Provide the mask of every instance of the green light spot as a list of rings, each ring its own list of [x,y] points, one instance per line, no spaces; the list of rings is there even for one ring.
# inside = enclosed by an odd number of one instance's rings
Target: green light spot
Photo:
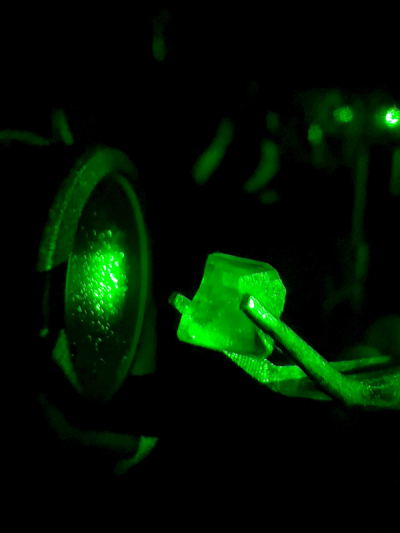
[[[377,127],[380,129],[385,128],[383,129],[389,128],[393,130],[400,130],[400,111],[395,105],[391,108],[380,108],[378,112],[376,112],[375,117]]]
[[[353,114],[351,108],[347,106],[347,107],[340,108],[335,110],[334,113],[334,117],[337,121],[346,123],[351,121],[353,118]]]
[[[250,308],[254,308],[254,301],[251,299],[250,298],[249,305]]]
[[[394,107],[387,111],[385,118],[388,125],[398,125],[400,122],[400,110],[395,107]]]

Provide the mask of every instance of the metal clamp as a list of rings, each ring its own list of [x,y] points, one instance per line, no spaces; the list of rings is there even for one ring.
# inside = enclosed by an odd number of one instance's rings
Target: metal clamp
[[[390,356],[385,355],[349,361],[328,362],[279,319],[283,308],[284,288],[276,272],[270,265],[222,254],[211,254],[208,258],[203,279],[199,289],[192,301],[175,292],[168,301],[183,315],[178,330],[178,338],[182,341],[222,352],[254,378],[274,391],[287,396],[308,398],[316,400],[338,400],[348,406],[367,410],[400,409],[400,365]],[[277,366],[267,360],[276,347],[276,342],[295,365]],[[265,350],[261,350],[256,341],[251,344],[243,339],[246,328],[255,327],[254,332]],[[246,284],[257,291],[257,298],[246,290]],[[223,301],[224,291],[229,295],[227,305]],[[216,274],[219,266],[222,273],[219,278]],[[247,328],[247,338],[251,338],[251,330]],[[246,325],[243,321],[244,317],[250,320]],[[231,284],[227,290],[227,278]],[[242,275],[237,274],[242,268]]]

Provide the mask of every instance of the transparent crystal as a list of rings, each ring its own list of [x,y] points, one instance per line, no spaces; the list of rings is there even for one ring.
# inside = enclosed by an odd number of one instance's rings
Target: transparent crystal
[[[180,341],[218,351],[229,351],[239,354],[266,357],[272,353],[274,344],[273,339],[259,330],[239,308],[243,295],[248,294],[255,296],[268,310],[272,314],[279,319],[284,307],[286,291],[277,271],[266,263],[219,253],[215,253],[208,256],[202,281],[198,290],[192,301],[187,300],[184,307],[177,334]]]

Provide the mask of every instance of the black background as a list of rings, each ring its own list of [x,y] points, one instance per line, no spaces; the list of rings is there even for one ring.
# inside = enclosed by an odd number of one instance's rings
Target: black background
[[[395,511],[399,490],[399,454],[396,412],[354,414],[336,405],[275,395],[243,373],[221,354],[180,343],[175,336],[179,318],[166,301],[175,289],[191,299],[199,287],[207,255],[216,251],[268,262],[277,269],[288,291],[283,320],[329,360],[350,344],[361,341],[366,326],[381,316],[398,312],[396,252],[398,231],[389,229],[398,210],[382,208],[389,218],[376,217],[375,255],[366,312],[356,319],[345,306],[334,312],[328,326],[322,319],[323,274],[335,263],[334,243],[351,229],[352,190],[344,176],[337,176],[337,187],[318,186],[326,202],[315,201],[315,192],[322,175],[288,152],[276,186],[283,200],[268,207],[242,192],[244,176],[249,176],[258,162],[258,144],[264,136],[266,110],[278,111],[287,129],[291,123],[301,132],[306,126],[295,102],[298,95],[311,88],[335,88],[357,94],[383,90],[400,100],[398,60],[387,33],[384,38],[366,22],[350,22],[337,13],[322,15],[275,8],[263,12],[218,10],[204,2],[198,7],[169,7],[170,18],[165,35],[168,51],[164,62],[155,61],[152,54],[152,21],[163,6],[133,7],[128,14],[115,8],[83,17],[81,13],[54,13],[45,24],[32,24],[28,15],[4,41],[0,128],[28,130],[50,137],[50,111],[55,105],[64,108],[75,139],[74,147],[54,149],[45,159],[43,150],[19,145],[3,155],[4,212],[15,205],[8,234],[19,288],[8,301],[14,339],[6,348],[20,372],[32,366],[34,326],[40,313],[40,286],[33,286],[35,257],[41,231],[63,170],[86,143],[99,142],[123,149],[137,166],[147,199],[146,217],[154,245],[154,270],[158,316],[158,377],[137,379],[137,391],[146,392],[150,401],[141,407],[142,419],[154,417],[160,429],[160,442],[150,456],[121,479],[104,478],[85,466],[85,458],[64,456],[44,430],[43,419],[26,421],[25,402],[35,405],[34,386],[25,389],[17,376],[9,395],[21,437],[9,431],[19,459],[12,459],[12,501],[24,486],[34,500],[37,509],[67,488],[69,496],[84,487],[98,503],[105,497],[130,502],[130,514],[161,515],[167,508],[177,515],[234,518],[240,513],[268,527],[317,523],[323,528],[325,521],[376,523],[382,531],[395,531]],[[203,188],[196,185],[190,175],[194,161],[207,146],[223,116],[234,117],[239,139],[217,172]],[[389,157],[383,148],[377,155],[375,176],[382,174]],[[255,81],[259,91],[251,98],[248,88]],[[5,268],[8,254],[3,252]]]

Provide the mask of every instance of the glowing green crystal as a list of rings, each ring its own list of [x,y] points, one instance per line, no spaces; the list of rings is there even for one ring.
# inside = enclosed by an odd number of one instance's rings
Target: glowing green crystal
[[[277,272],[268,264],[217,253],[208,256],[204,275],[199,289],[192,302],[175,291],[168,300],[182,315],[178,330],[178,337],[181,341],[222,352],[252,377],[276,392],[291,397],[300,397],[318,400],[339,400],[350,406],[374,411],[384,409],[400,410],[400,368],[392,357],[378,354],[368,358],[330,363],[314,350],[280,320],[286,292]],[[274,338],[286,350],[286,354],[295,364],[291,366],[276,366],[266,359],[273,351]],[[243,320],[238,309],[249,321]],[[281,348],[275,348],[282,353]]]
[[[285,299],[286,291],[277,271],[267,263],[261,262],[220,253],[215,253],[208,256],[202,281],[198,290],[192,301],[186,300],[186,305],[181,303],[182,315],[177,333],[178,340],[217,351],[233,351],[238,354],[266,357],[272,353],[274,343],[273,339],[259,330],[244,314],[239,307],[244,294],[256,295],[273,316],[279,319],[283,310]]]

